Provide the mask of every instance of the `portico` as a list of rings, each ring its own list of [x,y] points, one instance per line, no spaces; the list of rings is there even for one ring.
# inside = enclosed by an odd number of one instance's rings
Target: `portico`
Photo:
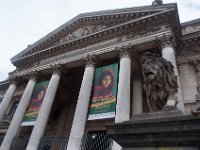
[[[105,51],[105,54],[109,54],[106,56],[115,61],[118,59],[117,50],[120,55],[120,59],[118,60],[120,67],[119,77],[117,102],[115,122],[119,122],[128,121],[131,115],[131,105],[134,101],[135,105],[140,105],[140,113],[142,113],[141,109],[142,109],[143,98],[139,101],[135,102],[131,96],[132,94],[131,89],[131,85],[133,86],[132,89],[136,86],[130,82],[133,82],[134,74],[134,70],[131,78],[131,58],[130,53],[138,53],[138,50],[136,49],[137,45],[133,46],[132,47],[131,43],[126,42],[121,44],[122,46],[117,45],[117,47],[112,46],[111,49],[116,53],[113,58],[108,55],[114,52],[110,51],[110,52]],[[78,150],[81,146],[83,136],[85,131],[85,127],[87,123],[87,117],[91,91],[93,80],[95,66],[94,64],[98,57],[99,57],[98,61],[100,62],[104,54],[99,54],[101,55],[96,55],[96,59],[93,55],[88,55],[82,58],[87,58],[87,65],[86,65],[82,81],[82,85],[80,86],[79,97],[76,106],[76,110],[74,114],[73,121],[71,128],[68,145],[68,149],[76,149]],[[44,134],[47,123],[51,110],[53,102],[55,98],[56,90],[59,84],[60,76],[57,72],[53,74],[44,99],[37,119],[27,146],[27,149],[31,149],[35,150],[39,147],[40,140]],[[54,66],[66,66],[66,64],[60,64]],[[85,95],[87,100],[82,101]],[[7,144],[10,148],[12,141],[8,144]],[[7,138],[11,137],[10,134],[9,136],[7,131]],[[78,104],[83,101],[86,104]],[[37,75],[41,74],[39,70]],[[24,113],[20,115],[23,118]],[[82,59],[82,63],[86,59]],[[134,61],[135,57],[131,57],[134,59],[132,61]],[[12,136],[13,139],[16,134]],[[129,87],[123,87],[127,85]],[[123,96],[127,96],[124,99]],[[14,131],[9,131],[12,133]],[[3,143],[2,147],[5,144]],[[40,69],[34,68],[38,70]],[[129,43],[126,45],[124,44]],[[143,89],[137,89],[142,90]],[[51,86],[52,83],[52,88]]]
[[[181,79],[177,64],[177,52],[180,47],[177,41],[181,40],[180,36],[179,23],[177,19],[177,9],[175,4],[163,5],[159,4],[159,6],[152,6],[142,7],[140,11],[135,8],[113,11],[94,13],[84,14],[77,17],[72,21],[65,24],[61,27],[36,43],[30,46],[24,51],[12,58],[12,63],[18,68],[9,75],[16,82],[11,82],[3,99],[0,106],[0,121],[2,121],[11,102],[15,96],[15,92],[22,91],[22,95],[9,127],[6,132],[0,150],[10,150],[15,143],[15,138],[28,136],[24,149],[31,150],[37,150],[43,146],[48,147],[61,148],[69,150],[90,149],[94,148],[97,144],[91,145],[97,141],[104,141],[102,146],[115,150],[122,149],[116,142],[112,146],[106,135],[106,125],[111,124],[122,123],[130,120],[132,116],[150,112],[147,102],[147,99],[143,89],[143,83],[141,58],[145,52],[151,53],[163,58],[172,64],[178,83],[178,91],[168,105],[175,105],[177,99],[178,103],[177,108],[185,114],[184,98],[181,85]],[[95,70],[101,67],[107,66],[112,64],[118,64],[119,70],[118,74],[115,117],[92,120],[88,120],[88,116],[91,100],[91,96],[94,84]],[[44,97],[41,104],[37,118],[33,126],[21,126],[25,114],[30,102],[36,84],[44,81],[49,81]],[[64,137],[65,141],[58,144],[50,142],[43,142],[44,137]],[[28,80],[26,87],[19,84]],[[21,82],[16,84],[19,78]]]

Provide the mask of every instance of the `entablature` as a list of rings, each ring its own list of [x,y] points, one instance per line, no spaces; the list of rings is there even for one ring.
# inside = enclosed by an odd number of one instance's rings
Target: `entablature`
[[[150,6],[136,7],[121,9],[110,10],[94,12],[81,14],[72,19],[56,29],[41,39],[34,43],[30,45],[24,50],[12,58],[11,59],[12,63],[15,64],[15,60],[16,61],[21,57],[28,55],[32,53],[40,51],[49,47],[49,44],[53,43],[61,37],[66,36],[66,34],[69,34],[79,27],[83,27],[89,25],[98,25],[103,23],[103,27],[105,25],[109,27],[109,24],[113,26],[114,25],[131,20],[142,17],[142,16],[149,15],[155,13],[160,12],[173,8],[177,9],[177,5],[174,3],[170,4],[165,4],[158,6],[160,7],[154,6]]]
[[[192,33],[182,36],[181,40],[178,44],[177,51],[177,57],[178,55],[177,60],[178,64],[181,64],[190,62],[196,60],[200,60],[200,32],[197,32],[193,33],[192,35]]]
[[[51,69],[53,65],[59,65],[66,66],[70,68],[78,66],[83,65],[83,63],[82,58],[87,56],[88,55],[95,55],[98,57],[104,58],[105,54],[108,56],[108,54],[111,54],[110,57],[115,57],[117,54],[115,48],[118,47],[130,44],[134,46],[135,46],[138,51],[142,51],[146,49],[153,48],[158,48],[163,35],[172,35],[172,31],[171,30],[166,28],[162,28],[162,30],[159,30],[156,34],[155,32],[139,36],[133,37],[132,37],[125,35],[121,36],[120,39],[116,38],[106,43],[107,44],[103,43],[86,48],[80,49],[60,55],[41,61],[40,64],[19,71],[15,71],[10,75],[13,77],[18,77],[25,76],[31,73],[32,72],[38,72]]]
[[[146,34],[150,32],[154,32],[154,30],[157,30],[156,27],[163,28],[170,28],[175,32],[179,32],[179,30],[175,30],[178,28],[176,23],[175,22],[169,20],[176,20],[176,18],[172,19],[175,15],[173,14],[175,10],[174,8],[164,11],[160,12],[150,15],[142,17],[137,19],[131,20],[121,24],[113,26],[91,34],[72,40],[70,40],[66,42],[43,50],[26,56],[21,57],[13,63],[17,66],[19,70],[21,65],[22,66],[28,67],[32,65],[37,65],[42,59],[46,59],[54,55],[58,55],[78,49],[86,48],[98,43],[112,39],[117,37],[121,38],[120,37],[127,34],[131,37],[136,37],[141,35],[142,34]],[[174,33],[175,37],[176,36],[178,35]]]

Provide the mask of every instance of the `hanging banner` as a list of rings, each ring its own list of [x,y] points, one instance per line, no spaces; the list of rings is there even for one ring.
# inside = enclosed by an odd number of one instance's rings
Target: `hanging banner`
[[[95,73],[94,78],[93,87],[90,104],[89,109],[89,115],[88,120],[102,119],[106,118],[110,118],[115,117],[116,99],[117,91],[118,71],[118,64],[113,64],[111,65],[98,68],[95,69]]]
[[[49,81],[43,81],[45,82],[36,83],[31,99],[29,102],[28,108],[24,117],[22,124],[22,126],[30,126],[35,124],[37,117],[39,113],[40,107],[42,103],[44,96],[46,92],[47,86],[48,88]]]

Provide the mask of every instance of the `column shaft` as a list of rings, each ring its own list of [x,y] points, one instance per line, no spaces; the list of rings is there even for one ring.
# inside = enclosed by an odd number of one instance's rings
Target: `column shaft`
[[[14,83],[10,84],[10,85],[2,101],[0,105],[0,123],[4,117],[5,114],[8,108],[13,96],[16,89],[16,85],[17,84]]]
[[[78,150],[80,149],[81,141],[82,138],[84,133],[85,125],[87,118],[88,109],[90,100],[91,88],[92,88],[94,72],[94,66],[87,66],[85,69],[85,70],[81,86],[78,99],[76,108],[73,122],[71,131],[67,148],[67,150]]]
[[[115,121],[116,123],[125,121],[129,120],[130,116],[130,85],[131,67],[131,61],[130,56],[127,56],[123,57],[123,55],[120,59],[120,68],[119,77],[118,90],[117,99],[116,112]]]
[[[56,72],[57,73],[53,73],[53,74],[50,81],[45,95],[39,112],[37,119],[32,132],[26,149],[29,150],[37,150],[41,139],[43,135],[44,134],[48,119],[55,96],[60,79],[60,74]]]
[[[117,100],[116,111],[115,122],[118,123],[129,120],[130,118],[130,86],[131,68],[131,60],[129,54],[125,54],[127,55],[122,55],[120,59],[120,65],[119,78],[118,89]],[[119,144],[114,141],[113,142],[112,150],[121,150],[121,146]]]
[[[13,140],[17,133],[20,127],[25,113],[34,88],[36,82],[35,80],[31,78],[28,82],[28,83],[22,97],[18,106],[8,129],[3,141],[1,145],[0,150],[9,150],[13,141]]]
[[[174,68],[174,72],[177,77],[178,87],[178,91],[176,95],[178,100],[178,102],[177,107],[181,110],[182,110],[183,113],[185,113],[185,110],[183,97],[180,84],[180,80],[178,71],[177,66],[176,60],[175,57],[175,53],[173,47],[171,45],[167,45],[163,47],[162,50],[162,57],[167,60],[171,62]]]

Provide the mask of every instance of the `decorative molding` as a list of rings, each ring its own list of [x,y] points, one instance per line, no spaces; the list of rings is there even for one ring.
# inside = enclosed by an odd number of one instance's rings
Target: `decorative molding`
[[[137,30],[127,34],[126,37],[127,39],[131,39],[136,38],[142,36],[151,35],[152,33],[161,32],[168,30],[170,30],[170,25],[168,24],[164,24],[166,25],[158,26],[146,27],[139,30]]]
[[[12,84],[17,86],[18,82],[16,78],[12,78],[14,79],[9,79],[10,86]]]
[[[137,19],[130,20],[130,21],[126,20],[125,24],[121,22],[115,23],[117,21],[114,21],[114,25],[112,27],[108,27],[111,26],[107,23],[104,24],[108,25],[105,29],[101,29],[105,27],[104,26],[103,24],[100,28],[94,29],[85,29],[86,25],[84,27],[83,25],[82,34],[84,36],[81,36],[73,40],[69,40],[69,38],[65,38],[68,40],[65,43],[45,49],[41,50],[37,52],[26,55],[25,55],[14,60],[12,60],[13,64],[17,66],[17,67],[21,66],[25,64],[28,64],[36,60],[37,61],[47,57],[47,56],[50,57],[50,55],[57,55],[62,53],[67,50],[69,51],[97,43],[129,33],[133,31],[137,31],[145,26],[144,24],[148,24],[150,26],[154,26],[157,24],[165,24],[167,23],[167,19],[170,18],[173,13],[171,13],[175,10],[171,8],[172,9],[163,10],[163,12],[159,12],[152,14],[147,14],[147,15]],[[95,31],[94,33],[88,34],[89,32],[94,30]],[[100,31],[96,31],[97,29]],[[150,34],[150,30],[148,34]],[[72,31],[71,33],[68,34],[72,34]],[[79,34],[81,34],[80,31]]]
[[[171,31],[169,30],[167,31],[165,31],[151,35],[142,37],[139,37],[133,40],[132,39],[128,40],[123,40],[122,42],[118,43],[114,40],[109,41],[111,42],[104,43],[100,43],[94,46],[93,45],[87,48],[79,49],[75,51],[68,52],[68,53],[53,57],[54,58],[49,58],[43,61],[37,66],[32,67],[23,69],[24,70],[17,70],[11,73],[11,75],[13,75],[17,77],[23,76],[28,74],[32,71],[41,71],[46,70],[51,68],[50,66],[54,64],[61,64],[61,65],[73,63],[73,62],[78,61],[82,59],[86,56],[86,54],[92,55],[96,54],[94,55],[104,54],[112,51],[115,52],[116,52],[116,47],[122,47],[123,45],[127,45],[131,43],[131,45],[134,45],[143,44],[147,42],[152,42],[161,38],[163,34],[171,34]]]
[[[191,63],[193,61],[200,61],[200,54],[192,55],[190,56],[189,54],[185,56],[179,56],[177,59],[178,65],[180,65],[186,63]]]
[[[200,56],[200,36],[198,37],[192,37],[188,39],[183,38],[181,42],[179,44],[178,42],[178,47],[177,52],[178,56],[182,56],[195,55],[199,54]]]

